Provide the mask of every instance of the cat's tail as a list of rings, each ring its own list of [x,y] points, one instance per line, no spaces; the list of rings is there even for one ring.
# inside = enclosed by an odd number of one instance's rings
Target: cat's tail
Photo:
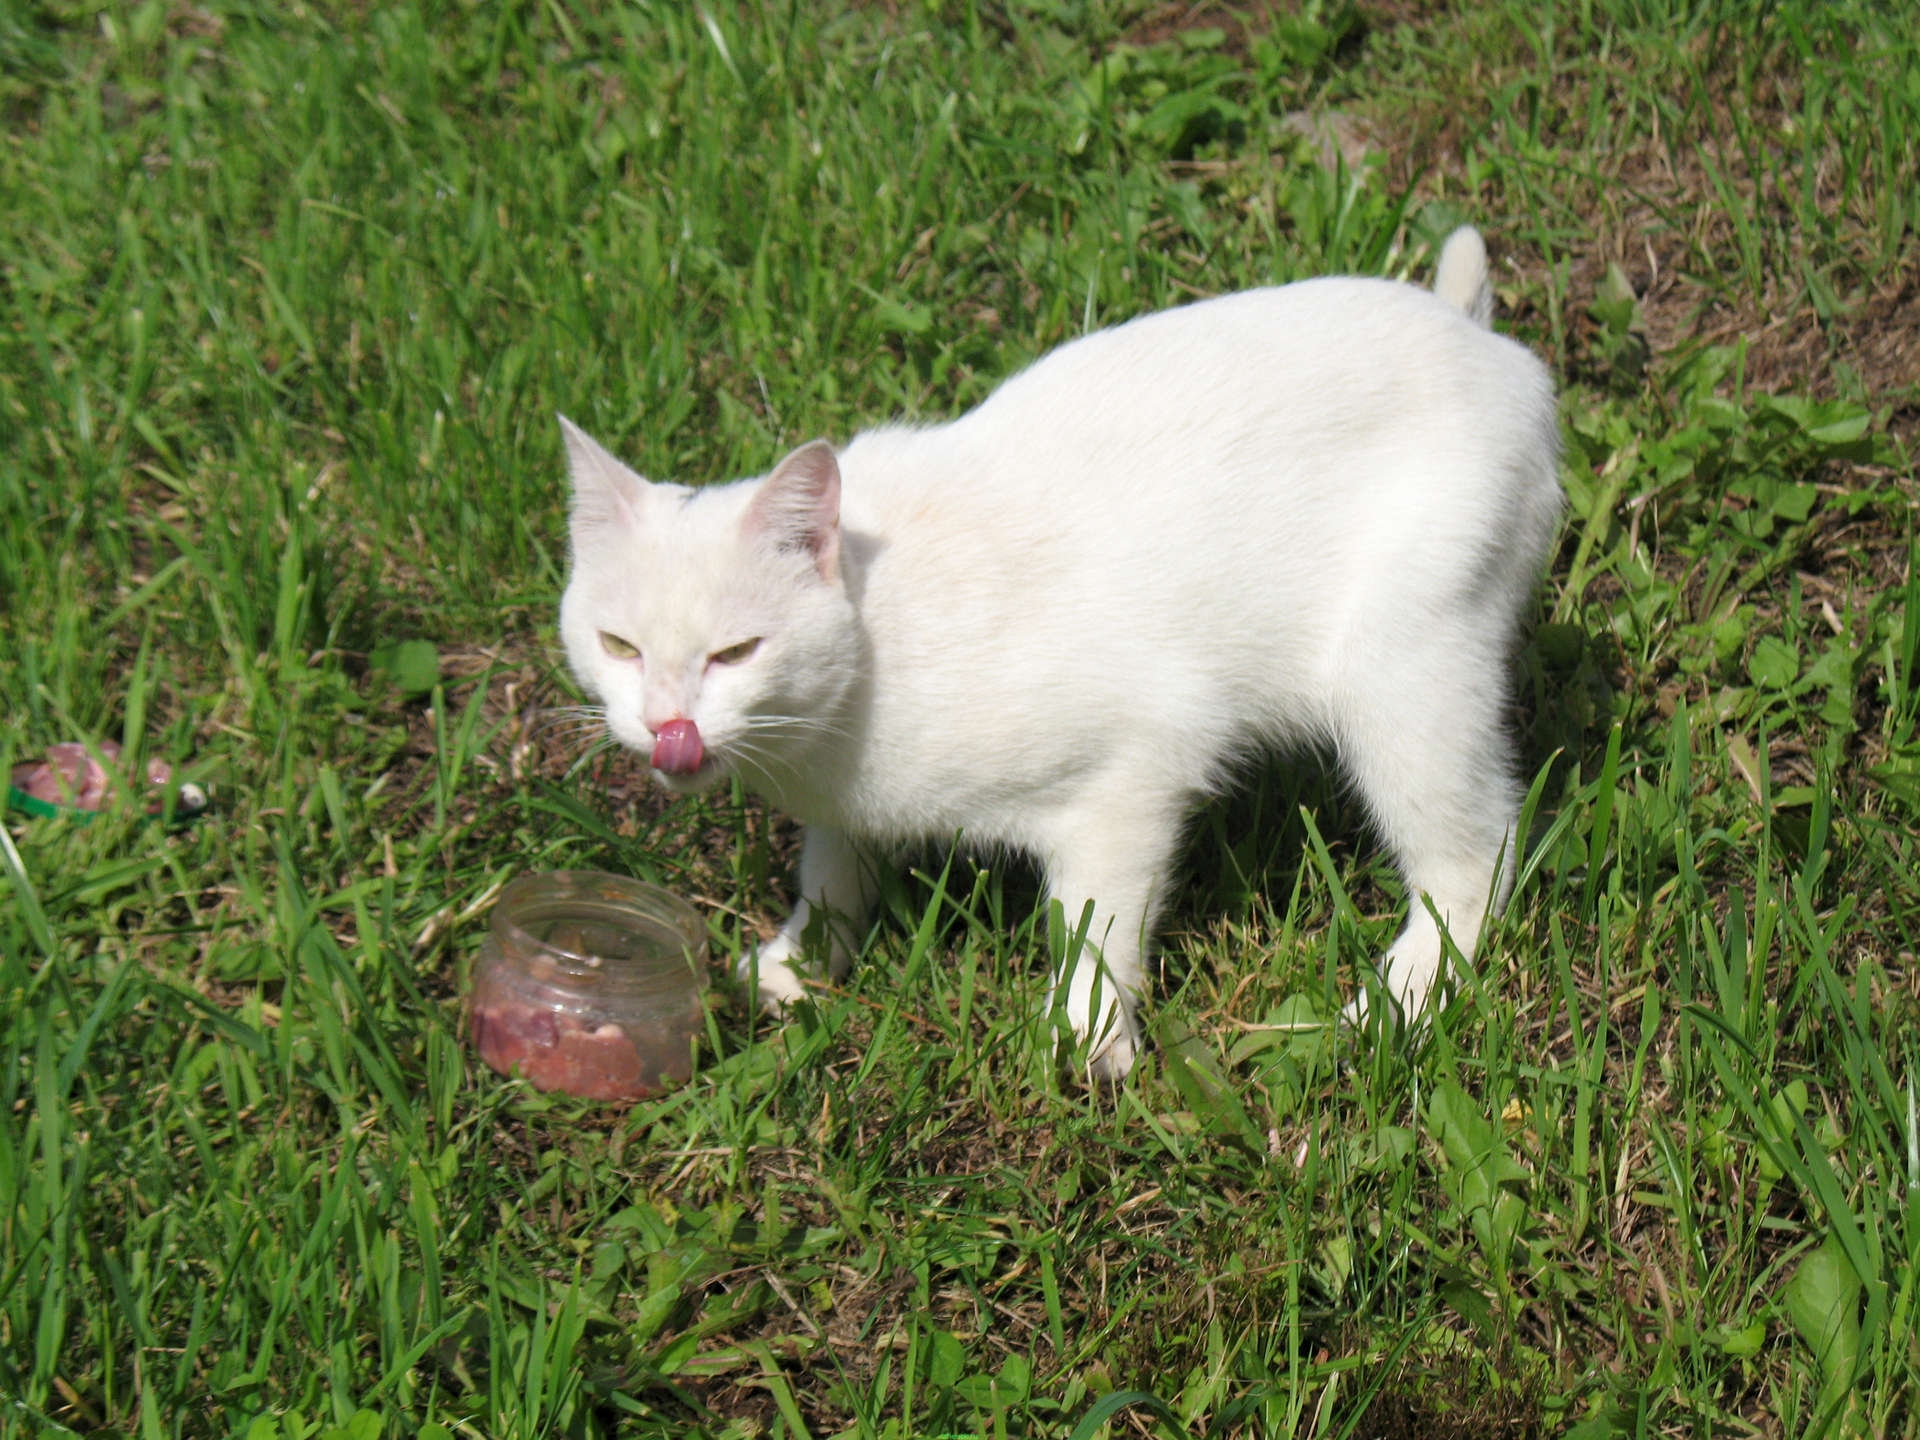
[[[1493,300],[1484,243],[1478,230],[1464,225],[1451,233],[1442,248],[1435,274],[1434,293],[1483,327],[1491,325]]]

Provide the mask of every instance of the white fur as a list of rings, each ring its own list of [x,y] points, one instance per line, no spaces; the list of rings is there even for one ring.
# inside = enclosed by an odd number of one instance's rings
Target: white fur
[[[1032,854],[1072,923],[1094,902],[1087,958],[1056,982],[1098,1075],[1123,1076],[1135,1056],[1144,952],[1175,864],[1183,821],[1247,756],[1274,747],[1329,746],[1353,781],[1417,899],[1381,970],[1408,1015],[1426,1004],[1445,953],[1434,912],[1469,958],[1499,879],[1517,803],[1502,715],[1509,649],[1560,522],[1555,404],[1546,370],[1528,351],[1474,323],[1487,306],[1484,250],[1472,232],[1446,247],[1444,297],[1386,280],[1332,278],[1232,295],[1145,317],[1059,348],[950,425],[870,430],[838,454],[807,446],[765,478],[697,491],[645,482],[567,424],[575,491],[573,571],[560,620],[571,664],[621,742],[644,751],[668,718],[693,719],[712,759],[700,776],[661,778],[688,789],[729,771],[806,824],[796,913],[750,963],[772,1004],[799,996],[804,933],[822,911],[836,974],[874,893],[863,858],[929,839]],[[637,647],[639,660],[609,656],[601,631]],[[712,658],[747,638],[762,643],[737,664]]]

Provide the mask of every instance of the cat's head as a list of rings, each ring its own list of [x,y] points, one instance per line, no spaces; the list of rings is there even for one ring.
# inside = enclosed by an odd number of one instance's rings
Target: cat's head
[[[570,579],[561,604],[560,632],[575,676],[605,707],[608,729],[619,742],[648,756],[661,780],[677,792],[698,789],[730,772],[775,776],[835,733],[839,707],[854,682],[859,654],[855,613],[841,571],[838,465],[831,447],[819,441],[790,453],[766,478],[699,490],[645,481],[562,416],[573,484]]]

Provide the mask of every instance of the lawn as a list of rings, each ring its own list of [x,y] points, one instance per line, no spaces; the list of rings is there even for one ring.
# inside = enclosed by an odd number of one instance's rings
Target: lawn
[[[166,759],[213,796],[200,820],[6,817],[0,851],[0,1435],[374,1437],[1920,1436],[1920,482],[1920,33],[1895,0],[1395,0],[1218,5],[1122,0],[542,3],[25,0],[0,13],[0,765],[76,740]],[[1039,1003],[1062,932],[1029,871],[930,852],[888,889],[861,964],[787,1026],[750,1016],[726,965],[784,912],[795,833],[740,793],[668,805],[580,712],[553,633],[566,556],[559,410],[651,475],[699,484],[762,470],[789,445],[892,417],[955,415],[1024,363],[1083,330],[1198,296],[1338,270],[1428,279],[1436,243],[1461,220],[1487,232],[1504,328],[1541,353],[1562,383],[1569,516],[1514,688],[1530,788],[1514,897],[1430,1029],[1413,1041],[1322,1028],[1396,929],[1403,899],[1351,796],[1310,756],[1277,761],[1197,819],[1159,958],[1148,1057],[1115,1094],[1082,1087]],[[717,988],[702,1070],[684,1090],[625,1110],[552,1099],[491,1074],[464,1047],[460,987],[506,879],[595,866],[669,883],[707,916]]]

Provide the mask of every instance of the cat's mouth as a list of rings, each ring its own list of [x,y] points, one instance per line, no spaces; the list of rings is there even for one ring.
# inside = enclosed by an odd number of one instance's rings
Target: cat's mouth
[[[679,718],[665,722],[656,733],[650,761],[654,770],[671,775],[692,775],[697,773],[707,758],[707,751],[697,724],[690,719]]]
[[[689,719],[676,719],[665,723],[655,735],[650,761],[651,766],[664,785],[677,793],[685,793],[702,788],[713,781],[723,768],[720,758],[707,748],[695,722]]]

